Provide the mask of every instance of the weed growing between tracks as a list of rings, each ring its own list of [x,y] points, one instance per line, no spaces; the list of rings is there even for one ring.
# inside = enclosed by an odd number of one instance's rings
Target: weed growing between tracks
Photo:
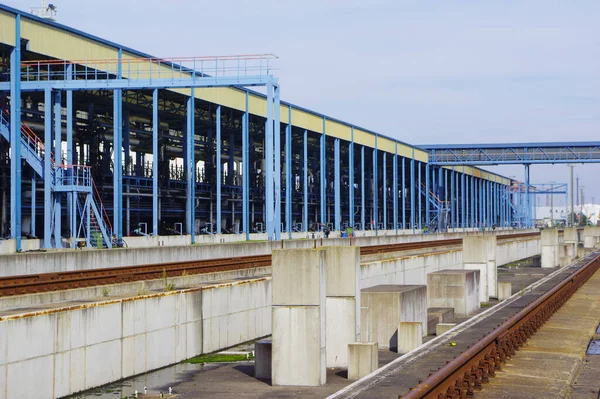
[[[165,268],[163,268],[163,272],[162,276],[163,282],[163,286],[164,292],[172,291],[175,290],[176,285],[173,283],[168,283],[167,278],[167,273]]]

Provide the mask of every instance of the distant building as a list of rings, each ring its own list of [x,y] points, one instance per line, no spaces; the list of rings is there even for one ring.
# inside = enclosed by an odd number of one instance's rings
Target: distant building
[[[536,223],[538,226],[563,225],[565,224],[568,214],[570,211],[570,207],[560,206],[556,206],[552,207],[548,206],[539,206],[535,208],[535,213]],[[600,204],[583,204],[585,205],[575,207],[574,210],[577,216],[577,221],[579,221],[581,214],[586,215],[589,224],[597,225],[600,220]]]

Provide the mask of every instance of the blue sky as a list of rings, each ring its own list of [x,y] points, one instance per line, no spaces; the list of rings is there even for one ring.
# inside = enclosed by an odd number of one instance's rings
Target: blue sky
[[[263,53],[273,53],[279,56],[277,63],[283,98],[291,102],[414,144],[445,143],[566,141],[600,140],[600,0],[531,1],[323,0],[286,1],[282,0],[229,0],[209,2],[194,0],[147,1],[129,0],[56,0],[59,22],[161,57]],[[576,167],[587,197],[600,203],[600,189],[595,178],[600,171],[599,164]],[[534,166],[531,171],[533,182],[567,182],[567,166]],[[489,168],[509,176],[523,177],[522,167]],[[5,4],[22,9],[39,5],[38,0],[5,1]]]

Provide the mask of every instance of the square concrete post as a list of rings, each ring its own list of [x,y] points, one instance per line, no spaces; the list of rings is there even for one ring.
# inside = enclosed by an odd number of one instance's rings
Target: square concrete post
[[[348,370],[348,379],[353,380],[359,379],[369,374],[378,368],[378,346],[377,342],[372,342],[370,343],[352,343],[348,345],[348,357],[349,361]]]
[[[421,333],[427,333],[427,288],[423,285],[380,285],[361,290],[361,337],[364,342],[378,342],[379,348],[387,348],[396,351],[401,338],[398,331],[398,324],[403,321],[418,322],[422,325]]]
[[[430,308],[445,308],[449,307],[453,308],[455,313],[459,315],[469,315],[475,311],[480,305],[479,285],[480,279],[480,270],[465,270],[449,269],[435,272],[427,275],[427,294],[428,304]]]
[[[272,260],[272,385],[320,386],[326,384],[325,281],[326,276],[325,265],[325,252],[313,249],[282,249],[273,251]]]
[[[407,353],[413,350],[422,345],[423,341],[423,333],[422,324],[418,322],[400,322],[398,326],[398,353]]]
[[[464,269],[475,269],[480,270],[480,279],[479,288],[480,302],[487,302],[490,297],[497,298],[497,278],[496,257],[497,239],[496,235],[478,235],[476,236],[467,236],[463,237],[463,265]]]
[[[545,229],[541,231],[541,268],[551,268],[558,267],[560,263],[559,233],[557,229]]]
[[[569,261],[572,261],[577,258],[578,254],[578,243],[579,241],[577,228],[565,228],[564,233],[564,242],[566,246],[566,255]]]
[[[256,342],[255,341],[254,377],[258,379],[265,380],[271,379],[272,373],[272,340],[261,340]]]
[[[500,282],[499,285],[499,289],[498,300],[501,301],[505,300],[512,296],[512,284],[509,282]]]
[[[444,333],[456,326],[456,323],[439,323],[436,327],[436,336],[442,335]]]
[[[584,249],[592,249],[594,248],[596,243],[595,228],[593,227],[584,227],[583,236]]]
[[[326,272],[326,343],[327,367],[348,368],[348,345],[360,341],[360,247],[354,246],[339,247],[322,247],[321,250],[325,252]]]

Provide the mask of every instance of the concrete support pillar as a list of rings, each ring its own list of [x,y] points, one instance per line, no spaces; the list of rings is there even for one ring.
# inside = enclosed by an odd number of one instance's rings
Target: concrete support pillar
[[[451,269],[434,272],[427,275],[427,295],[428,303],[430,308],[453,308],[455,314],[464,315],[468,315],[472,313],[479,307],[480,300],[480,281],[484,281],[480,277],[480,268],[473,270],[461,270]]]
[[[359,286],[360,276],[360,248],[356,246],[349,247],[324,247],[320,249],[326,253],[326,274],[327,278],[326,287],[326,343],[327,367],[333,367],[344,368],[348,367],[348,344],[360,341],[360,290]]]
[[[265,380],[270,380],[272,371],[272,340],[261,340],[255,343],[255,358],[254,377],[258,379]]]
[[[348,357],[349,361],[348,370],[348,379],[353,380],[359,379],[375,371],[378,367],[378,346],[377,342],[364,343],[360,343],[352,343],[348,345]]]
[[[439,336],[456,326],[456,324],[454,323],[438,323],[436,327],[436,336]]]
[[[424,333],[422,324],[419,322],[400,322],[398,326],[398,353],[407,353],[421,346],[423,342],[422,338]]]
[[[398,350],[398,346],[402,338],[397,330],[400,322],[418,322],[422,325],[421,332],[426,334],[427,328],[427,288],[423,285],[380,285],[361,290],[361,339],[365,342],[378,342],[379,348],[388,348],[394,351]]]
[[[480,302],[487,302],[490,297],[497,298],[497,280],[496,257],[497,240],[495,235],[478,235],[476,236],[467,236],[463,237],[463,265],[464,269],[473,269],[480,270],[480,281],[479,288]]]
[[[505,300],[512,296],[512,284],[509,282],[502,282],[498,284],[498,300],[501,301]]]
[[[566,253],[568,260],[573,261],[578,255],[578,245],[579,241],[577,228],[571,227],[573,228],[565,228],[564,233],[564,242],[566,246]]]
[[[586,249],[590,249],[594,248],[596,240],[596,239],[594,235],[594,228],[592,227],[585,227],[583,233],[583,238],[584,248]]]
[[[541,231],[541,268],[552,268],[560,266],[559,239],[559,234],[558,230],[554,229],[546,229]]]
[[[273,292],[272,307],[272,384],[282,386],[294,385],[301,386],[320,386],[326,383],[325,282],[325,251],[310,249],[282,249],[273,251],[272,260],[272,287]]]

